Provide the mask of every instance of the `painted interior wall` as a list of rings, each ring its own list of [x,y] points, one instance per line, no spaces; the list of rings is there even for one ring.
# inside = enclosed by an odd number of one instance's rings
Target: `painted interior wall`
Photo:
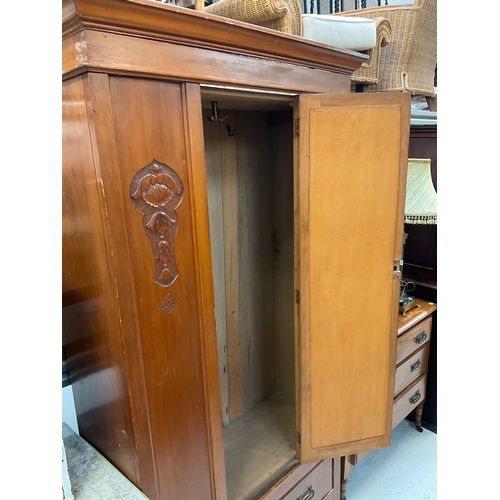
[[[75,408],[74,403],[72,387],[70,384],[69,386],[62,388],[62,423],[66,423],[75,433],[79,434]]]

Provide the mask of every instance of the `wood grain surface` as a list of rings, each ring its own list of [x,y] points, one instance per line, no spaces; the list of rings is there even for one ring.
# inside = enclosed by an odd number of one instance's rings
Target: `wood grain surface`
[[[408,144],[409,110],[407,96],[379,95],[372,102],[354,94],[343,100],[335,96],[300,96],[300,109],[299,208],[300,230],[299,238],[300,280],[296,287],[300,290],[300,427],[301,432],[300,459],[306,461],[344,453],[349,449],[362,451],[389,445],[390,439],[396,344],[397,299],[399,294],[399,280],[393,276],[394,263],[400,259],[402,240],[402,207],[401,198],[406,180],[406,165],[401,152]],[[334,140],[342,135],[343,141]]]
[[[64,83],[62,95],[63,142],[62,155],[64,167],[62,183],[63,231],[62,244],[63,284],[63,340],[66,346],[71,374],[73,392],[80,434],[87,439],[133,482],[140,487],[141,479],[137,462],[137,436],[134,430],[129,392],[130,388],[127,378],[127,364],[122,345],[123,326],[120,320],[120,315],[112,269],[108,267],[112,247],[103,230],[102,184],[97,167],[94,163],[93,140],[87,114],[86,79],[81,77]]]
[[[202,48],[235,56],[249,55],[261,59],[263,63],[265,58],[294,65],[325,70],[325,77],[329,72],[347,76],[346,81],[351,82],[349,77],[368,57],[364,54],[335,47],[247,23],[188,9],[146,0],[63,0],[62,35],[64,41],[81,30],[100,32],[107,36],[113,34],[122,34],[127,36],[119,38],[125,43],[127,39],[137,41],[141,39],[158,40],[167,48],[170,44],[164,42],[180,43],[185,46]],[[72,65],[68,59],[67,70],[71,72]]]
[[[187,495],[194,498],[225,497],[224,460],[220,420],[219,391],[206,189],[199,85],[192,86],[91,74],[67,83],[68,92],[65,121],[65,154],[66,203],[64,266],[69,290],[75,288],[74,279],[84,283],[92,295],[102,296],[91,315],[91,320],[102,324],[103,337],[99,340],[97,324],[87,342],[103,344],[99,349],[92,348],[84,361],[80,355],[86,349],[69,345],[70,357],[83,362],[90,375],[102,378],[99,391],[90,396],[84,383],[75,385],[75,399],[84,434],[152,499]],[[154,160],[161,161],[178,173],[184,188],[184,197],[177,211],[179,227],[173,249],[180,275],[170,286],[164,287],[155,281],[154,254],[140,213],[132,202],[130,188],[133,177]],[[173,310],[168,312],[159,307],[169,293],[175,298]],[[85,239],[75,233],[71,219],[87,228]],[[80,118],[75,120],[75,110],[80,110]],[[89,117],[85,112],[85,93]],[[104,420],[101,412],[110,413]],[[194,475],[198,481],[188,480]]]

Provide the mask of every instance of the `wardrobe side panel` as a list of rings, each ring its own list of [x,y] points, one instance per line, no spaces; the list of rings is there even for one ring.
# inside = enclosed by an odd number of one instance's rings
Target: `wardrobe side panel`
[[[130,402],[122,339],[122,327],[114,283],[108,264],[110,253],[110,244],[99,192],[101,188],[96,172],[89,128],[83,76],[63,82],[62,95],[62,214],[63,338],[68,356],[76,411],[80,435],[87,440],[136,485],[141,486],[138,469]]]
[[[227,425],[230,421],[229,409],[228,364],[226,317],[226,288],[224,240],[224,211],[222,159],[223,153],[221,141],[222,126],[220,121],[210,120],[211,114],[210,110],[204,110],[203,115],[204,140],[206,164],[211,246],[216,323],[220,390],[221,394],[221,407],[223,424]]]

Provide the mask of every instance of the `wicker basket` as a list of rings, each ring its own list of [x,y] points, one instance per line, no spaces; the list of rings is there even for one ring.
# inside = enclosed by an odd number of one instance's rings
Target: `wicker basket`
[[[412,5],[387,6],[340,13],[343,16],[375,18],[383,17],[388,20],[392,29],[392,41],[380,49],[378,84],[371,86],[369,91],[407,91],[417,96],[436,97],[436,90],[434,86],[434,77],[437,61],[437,0],[415,0]]]

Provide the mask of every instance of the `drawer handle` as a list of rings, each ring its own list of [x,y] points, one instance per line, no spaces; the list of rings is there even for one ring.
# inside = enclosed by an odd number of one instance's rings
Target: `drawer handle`
[[[409,398],[409,400],[411,404],[415,404],[416,402],[420,400],[421,396],[420,392],[417,389],[417,391],[414,395]]]
[[[411,372],[415,371],[420,365],[421,364],[421,360],[419,358],[416,362],[411,365]]]
[[[427,335],[424,331],[420,333],[414,339],[417,344],[421,344],[423,342],[427,339]]]
[[[313,489],[312,490],[312,486],[313,485],[309,486],[306,492],[301,495],[298,499],[299,500],[309,500],[313,498],[315,493]]]

